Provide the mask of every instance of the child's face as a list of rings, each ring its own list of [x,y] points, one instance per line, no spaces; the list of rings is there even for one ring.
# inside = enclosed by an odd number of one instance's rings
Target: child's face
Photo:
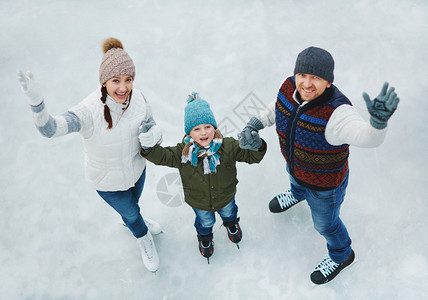
[[[205,147],[209,146],[214,137],[215,129],[211,124],[202,124],[195,127],[191,130],[189,134],[193,139],[194,141],[200,145],[205,148]]]

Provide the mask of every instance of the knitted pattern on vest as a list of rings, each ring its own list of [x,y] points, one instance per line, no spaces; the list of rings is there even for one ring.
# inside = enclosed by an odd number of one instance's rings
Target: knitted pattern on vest
[[[301,106],[294,100],[293,95],[296,88],[294,75],[286,79],[279,92],[276,103],[276,128],[279,138],[281,151],[287,162],[290,174],[294,177],[299,184],[314,190],[328,190],[338,187],[345,177],[348,171],[349,144],[337,146],[330,145],[325,138],[325,128],[330,117],[334,110],[339,106],[343,104],[352,104],[333,84],[319,97],[309,102],[305,105]]]

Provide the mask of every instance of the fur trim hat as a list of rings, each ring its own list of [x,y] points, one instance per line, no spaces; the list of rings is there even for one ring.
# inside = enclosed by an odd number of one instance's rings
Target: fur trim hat
[[[125,52],[121,41],[115,38],[108,38],[102,42],[102,47],[104,55],[101,62],[99,73],[99,80],[100,84],[104,84],[109,79],[118,75],[129,75],[135,78],[135,67],[133,62],[129,55]]]
[[[318,76],[328,81],[329,82],[333,82],[334,78],[334,62],[333,58],[329,52],[323,49],[315,47],[309,47],[302,51],[298,56],[296,62],[294,71],[294,75],[301,73],[309,74]]]
[[[203,99],[199,98],[199,94],[193,91],[192,94],[188,96],[187,100],[188,102],[184,110],[184,119],[185,131],[186,135],[189,135],[190,131],[195,127],[202,124],[210,124],[217,128],[217,123],[208,103]]]

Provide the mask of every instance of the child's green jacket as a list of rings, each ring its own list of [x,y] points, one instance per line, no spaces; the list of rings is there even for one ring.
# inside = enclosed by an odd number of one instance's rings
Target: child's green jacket
[[[188,162],[183,164],[181,160],[184,143],[180,143],[173,147],[162,147],[158,145],[154,146],[149,152],[142,152],[143,156],[148,160],[157,165],[161,165],[178,168],[180,173],[184,192],[185,200],[190,206],[194,208],[213,212],[221,209],[229,203],[235,196],[237,183],[238,185],[236,162],[259,163],[265,155],[267,149],[265,141],[259,151],[253,151],[240,148],[238,141],[230,137],[226,137],[217,153],[220,155],[220,162],[215,173],[204,174],[202,159],[199,159],[197,167],[193,166]]]

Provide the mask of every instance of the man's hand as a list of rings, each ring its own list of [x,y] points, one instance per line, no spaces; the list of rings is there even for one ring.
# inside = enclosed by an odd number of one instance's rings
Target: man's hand
[[[374,100],[370,100],[370,98],[368,94],[364,92],[363,97],[366,103],[369,112],[371,116],[370,118],[370,122],[373,127],[377,129],[382,129],[386,127],[389,119],[394,112],[397,108],[399,101],[394,87],[390,87],[388,90],[388,82],[385,82],[382,89],[380,93]]]

